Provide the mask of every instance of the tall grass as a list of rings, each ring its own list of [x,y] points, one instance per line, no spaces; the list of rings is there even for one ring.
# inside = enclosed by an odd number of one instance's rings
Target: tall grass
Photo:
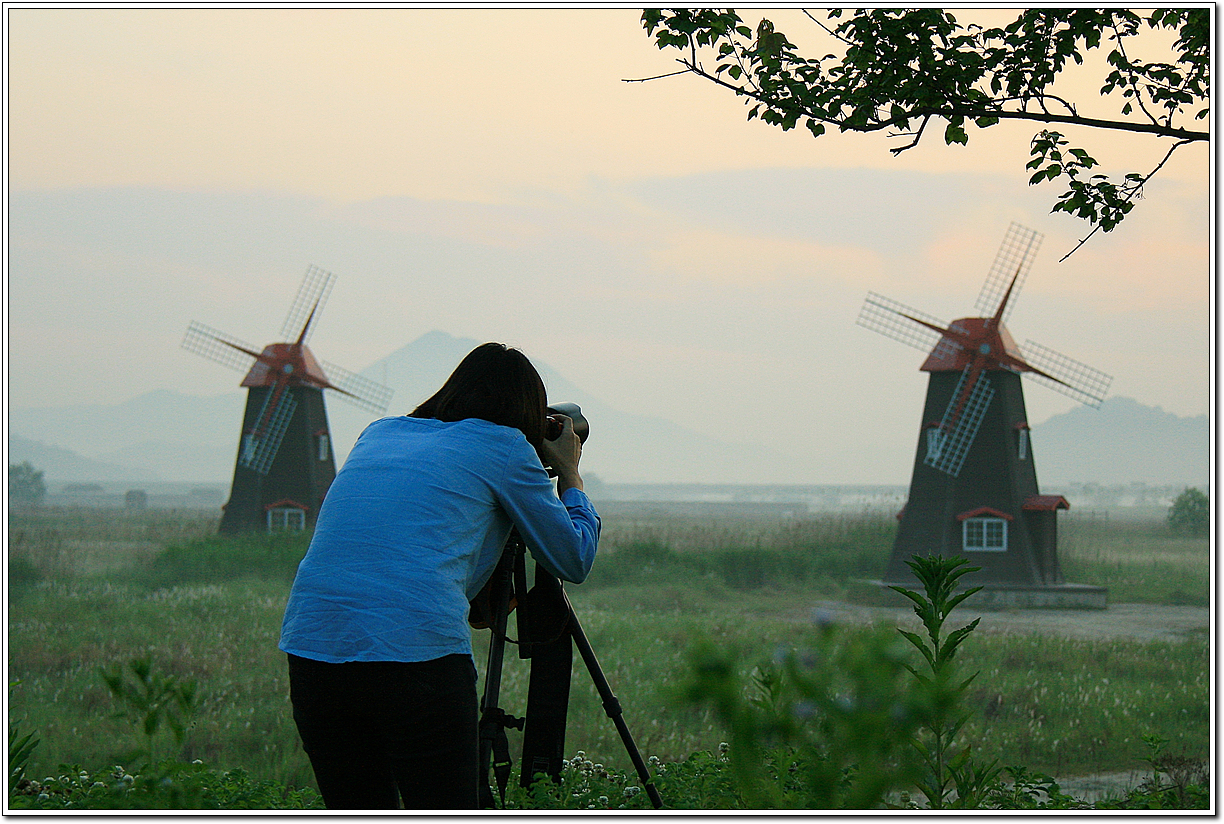
[[[659,581],[695,585],[717,593],[729,590],[742,594],[764,589],[799,589],[831,596],[844,594],[848,580],[880,578],[887,563],[896,526],[892,519],[875,516],[831,515],[806,519],[770,518],[659,518],[608,524],[601,539],[600,571],[586,586],[592,588],[623,585],[648,586]]]
[[[16,605],[10,623],[9,677],[19,682],[10,691],[10,721],[21,720],[24,729],[37,728],[44,742],[31,759],[31,771],[51,773],[60,761],[90,766],[119,762],[142,745],[140,737],[128,722],[110,717],[116,709],[97,671],[147,655],[161,672],[199,681],[202,702],[179,756],[227,768],[238,767],[300,787],[310,780],[309,768],[303,763],[289,711],[284,656],[275,648],[285,599],[284,584],[253,581],[192,585],[150,590],[142,586],[104,582],[40,584]]]
[[[97,768],[139,746],[139,735],[119,719],[97,671],[147,655],[161,671],[200,682],[202,702],[179,755],[225,769],[237,767],[293,787],[314,785],[290,716],[284,657],[275,647],[288,586],[306,543],[299,539],[215,537],[215,520],[92,511],[12,515],[9,560],[26,571],[10,578],[9,650],[11,723],[38,730],[43,742],[30,759],[30,775],[51,774],[61,761]],[[675,701],[688,650],[698,638],[742,650],[746,664],[810,644],[813,629],[808,619],[813,601],[852,594],[851,578],[878,577],[891,547],[892,519],[831,517],[810,519],[644,520],[607,523],[600,557],[588,583],[568,588],[582,623],[643,755],[679,762],[695,751],[715,751],[725,735],[708,712]],[[1209,652],[1205,635],[1178,643],[1097,642],[977,633],[961,652],[965,670],[982,670],[971,699],[982,712],[965,730],[982,756],[1058,774],[1140,769],[1144,735],[1159,735],[1199,758],[1208,748]],[[1069,537],[1068,567],[1084,558],[1146,583],[1133,597],[1166,603],[1173,593],[1139,551],[1129,527],[1105,524]],[[626,752],[580,660],[576,657],[566,746],[610,767],[631,770]],[[1207,542],[1166,543],[1153,531],[1144,539],[1178,569],[1175,587],[1193,593],[1207,588]],[[528,666],[507,651],[502,706],[523,714]],[[488,632],[475,632],[476,660],[483,674]]]
[[[159,553],[168,545],[210,536],[216,532],[219,519],[215,513],[196,510],[151,510],[137,511],[63,507],[11,507],[9,511],[8,568],[10,582],[29,583],[45,578],[59,581],[128,570]]]
[[[1066,578],[1070,581],[1108,587],[1111,601],[1117,603],[1153,603],[1204,606],[1209,604],[1210,582],[1210,560],[1206,538],[1174,535],[1163,521],[1087,520],[1068,518],[1060,529],[1060,559]]]

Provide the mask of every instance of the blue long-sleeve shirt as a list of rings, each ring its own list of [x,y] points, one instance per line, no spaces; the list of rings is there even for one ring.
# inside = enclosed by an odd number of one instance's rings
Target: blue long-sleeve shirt
[[[519,430],[475,419],[452,422],[396,416],[375,421],[364,430],[330,487],[317,519],[313,539],[298,569],[284,614],[279,649],[295,655],[327,662],[366,661],[424,661],[455,653],[471,653],[468,604],[490,577],[513,525],[517,527],[534,559],[555,576],[574,582],[584,581],[594,561],[601,522],[585,493],[571,487],[559,499],[536,453]]]

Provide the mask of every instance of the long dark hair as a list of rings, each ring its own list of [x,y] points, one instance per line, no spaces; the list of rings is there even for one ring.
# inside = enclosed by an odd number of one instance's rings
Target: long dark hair
[[[478,346],[465,357],[440,389],[411,413],[410,417],[435,419],[450,422],[471,418],[476,418],[521,430],[531,445],[538,448],[544,439],[546,410],[546,389],[536,369],[520,350],[498,343],[490,342]]]

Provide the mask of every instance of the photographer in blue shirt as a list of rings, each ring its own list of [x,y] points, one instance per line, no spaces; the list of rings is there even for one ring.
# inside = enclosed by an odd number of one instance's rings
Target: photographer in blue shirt
[[[288,654],[293,715],[327,807],[335,809],[433,809],[471,809],[478,804],[478,704],[468,622],[469,604],[492,574],[512,528],[517,528],[538,565],[561,579],[581,583],[593,565],[601,523],[583,489],[578,467],[582,446],[567,417],[558,438],[546,440],[546,392],[537,371],[519,350],[488,342],[469,353],[438,392],[405,417],[380,418],[364,430],[332,484],[320,510],[311,544],[297,572],[285,612],[279,647]]]

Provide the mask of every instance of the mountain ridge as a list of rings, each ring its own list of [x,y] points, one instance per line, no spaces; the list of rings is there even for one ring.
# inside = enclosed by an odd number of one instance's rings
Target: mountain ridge
[[[118,404],[9,409],[11,463],[29,459],[54,481],[100,480],[98,472],[113,478],[228,483],[232,476],[245,399],[241,389],[215,396],[194,396],[157,388]],[[1033,426],[1034,457],[1042,486],[1083,482],[1205,485],[1209,477],[1209,424],[1207,415],[1184,418],[1129,398],[1108,398],[1098,410],[1079,406]],[[822,483],[816,479],[779,478],[774,468],[784,462],[753,445],[724,442],[696,433],[660,416],[623,411],[583,390],[543,361],[535,361],[553,402],[578,402],[591,424],[592,436],[584,447],[584,470],[610,483]],[[480,342],[434,330],[378,359],[359,373],[396,390],[387,414],[405,414],[438,388],[466,353]],[[375,416],[343,402],[327,403],[338,463],[363,429]],[[909,476],[877,481],[908,484]]]

